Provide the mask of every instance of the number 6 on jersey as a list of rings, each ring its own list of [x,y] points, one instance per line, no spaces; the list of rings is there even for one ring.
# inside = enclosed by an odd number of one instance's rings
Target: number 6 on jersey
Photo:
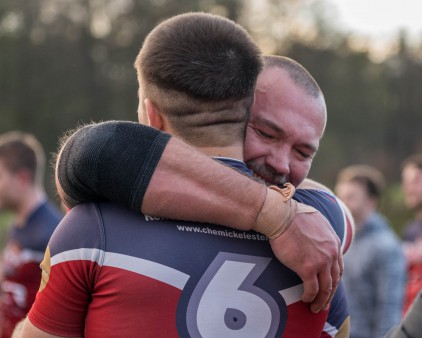
[[[268,293],[253,285],[270,262],[270,258],[220,252],[213,261],[200,280],[194,290],[189,301],[187,311],[187,328],[192,337],[216,338],[227,337],[252,337],[256,338],[263,337],[275,337],[280,321],[280,313],[277,303]]]

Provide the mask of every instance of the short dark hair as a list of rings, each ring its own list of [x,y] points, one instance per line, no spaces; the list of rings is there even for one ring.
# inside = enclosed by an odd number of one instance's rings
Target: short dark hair
[[[365,189],[368,195],[375,199],[380,200],[384,189],[385,189],[385,179],[383,174],[377,169],[369,165],[361,164],[356,165],[352,165],[341,170],[338,175],[337,180],[338,183],[345,182],[356,182],[362,185]]]
[[[204,131],[213,130],[215,126],[226,128],[225,136],[228,140],[234,137],[243,137],[249,109],[252,103],[257,76],[262,68],[261,52],[249,35],[243,28],[230,20],[219,16],[203,13],[188,13],[173,17],[161,23],[149,33],[134,63],[143,95],[152,99],[182,137],[197,144],[204,136]],[[212,143],[219,142],[223,145],[221,133]],[[233,133],[234,130],[242,131]]]
[[[35,183],[42,185],[43,178],[45,167],[45,154],[41,145],[33,135],[16,131],[12,131],[1,135],[0,136],[0,158],[8,170],[13,173],[16,173],[21,170],[26,169],[31,173],[32,181]]]

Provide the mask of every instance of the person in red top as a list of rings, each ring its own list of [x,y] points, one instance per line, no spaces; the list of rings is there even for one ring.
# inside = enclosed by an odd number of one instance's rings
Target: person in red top
[[[39,287],[40,273],[39,265],[43,258],[44,252],[51,235],[62,217],[61,213],[48,200],[42,186],[45,162],[45,157],[42,147],[33,135],[15,131],[0,135],[0,210],[12,212],[13,220],[9,227],[5,246],[1,258],[1,291],[0,316],[1,338],[10,337],[17,322],[24,318],[32,305]]]

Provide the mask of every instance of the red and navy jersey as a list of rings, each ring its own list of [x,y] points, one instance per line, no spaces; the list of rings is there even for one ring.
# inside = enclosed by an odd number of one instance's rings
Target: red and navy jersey
[[[51,270],[44,264],[49,280],[43,290],[38,293],[36,302],[29,315],[31,322],[43,330],[58,335],[96,337],[232,337],[320,337],[327,318],[327,311],[316,314],[310,312],[307,304],[300,301],[303,285],[298,276],[278,262],[272,252],[265,236],[254,232],[241,232],[220,226],[157,219],[147,216],[140,217],[115,205],[105,203],[79,205],[70,212],[56,230],[50,242],[46,257],[50,262]]]
[[[1,266],[2,270],[1,295],[1,338],[11,337],[15,324],[25,317],[32,305],[39,287],[40,273],[39,265],[42,260],[49,240],[55,228],[60,221],[62,216],[58,210],[47,201],[35,209],[28,218],[26,223],[18,227],[12,224],[9,230],[6,244],[2,254]]]
[[[300,300],[303,290],[303,283],[295,273],[280,263],[273,254],[266,237],[253,231],[243,232],[222,226],[162,219],[136,214],[110,203],[90,203],[78,205],[69,212],[58,227],[51,239],[42,265],[44,279],[36,301],[29,314],[30,321],[43,331],[62,336],[109,337],[263,337],[307,338],[321,337],[327,325],[328,312],[310,313],[309,306]],[[315,191],[298,193],[298,199],[319,201],[310,203],[324,214],[332,224],[338,225],[338,234],[344,241],[348,232],[343,211],[331,195]],[[341,302],[343,298],[335,296],[332,307],[346,311],[338,317],[347,315],[347,306]]]

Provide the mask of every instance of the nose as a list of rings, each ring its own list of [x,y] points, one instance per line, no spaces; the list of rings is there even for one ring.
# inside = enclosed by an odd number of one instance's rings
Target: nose
[[[267,155],[266,161],[266,165],[267,165],[273,168],[278,174],[283,175],[289,175],[290,173],[290,153],[286,147],[282,147],[278,146],[280,147],[274,147],[271,152],[269,157]]]

